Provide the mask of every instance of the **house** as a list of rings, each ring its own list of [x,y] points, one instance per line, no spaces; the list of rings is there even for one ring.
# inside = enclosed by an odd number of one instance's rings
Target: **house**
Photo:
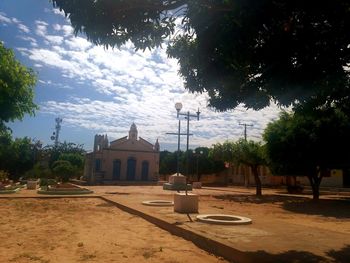
[[[138,136],[137,126],[133,123],[130,128],[129,135],[113,141],[109,143],[108,140],[107,135],[95,135],[94,146],[93,152],[86,154],[84,172],[84,176],[87,180],[89,184],[107,184],[134,183],[138,181],[147,182],[157,181],[159,173],[159,147],[158,138],[154,145],[142,138]]]

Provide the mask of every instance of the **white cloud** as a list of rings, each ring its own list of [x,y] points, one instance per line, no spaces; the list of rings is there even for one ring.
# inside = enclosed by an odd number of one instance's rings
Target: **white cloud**
[[[6,16],[7,15],[1,12],[0,13],[0,22],[6,24],[12,24],[12,22],[10,18]]]
[[[52,13],[57,14],[63,16],[65,16],[63,9],[61,12],[58,8],[55,8],[51,10],[54,12]]]
[[[35,22],[36,26],[36,28],[35,32],[38,36],[45,37],[47,33],[47,29],[48,23],[47,23],[44,21],[40,20],[36,20]]]
[[[30,43],[31,46],[36,47],[38,46],[36,39],[35,39],[32,37],[20,35],[18,35],[17,38],[21,39]]]
[[[47,35],[46,34],[45,39],[47,39],[50,44],[61,44],[63,41],[63,37],[61,36],[51,35]]]
[[[19,20],[16,18],[12,18],[8,17],[5,13],[1,12],[0,13],[0,22],[2,22],[4,24],[12,24],[17,26],[19,30],[25,33],[29,33],[30,32],[29,28],[25,25]]]
[[[18,26],[18,28],[22,31],[26,33],[29,33],[30,31],[28,27],[23,24],[19,23]]]
[[[105,49],[100,46],[94,46],[81,36],[75,37],[71,26],[65,23],[49,25],[46,21],[39,20],[35,22],[35,33],[31,37],[21,38],[30,43],[31,47],[23,47],[17,48],[22,54],[31,60],[37,68],[54,69],[56,75],[69,79],[58,83],[42,77],[39,82],[48,89],[53,88],[66,89],[65,93],[71,96],[70,100],[59,101],[51,100],[40,103],[41,113],[57,116],[64,116],[65,122],[70,126],[92,130],[96,133],[107,133],[114,139],[127,135],[130,124],[134,121],[139,129],[139,135],[153,143],[158,137],[160,142],[176,145],[176,136],[167,136],[166,132],[177,132],[176,112],[173,105],[180,101],[184,106],[183,111],[195,113],[199,107],[201,112],[199,121],[191,119],[190,130],[194,134],[190,142],[192,146],[197,145],[209,146],[217,142],[221,142],[227,139],[237,139],[243,136],[243,127],[238,124],[241,122],[255,125],[248,130],[248,137],[254,139],[261,138],[261,133],[269,121],[277,117],[279,111],[277,107],[273,106],[260,111],[247,110],[240,106],[236,109],[225,113],[216,112],[206,107],[208,98],[208,94],[190,94],[183,88],[183,81],[177,74],[179,67],[176,60],[168,58],[164,49],[156,49],[152,51],[134,52],[131,42],[120,49]],[[79,95],[80,86],[84,87],[85,95]],[[185,128],[185,122],[183,118],[181,127]]]

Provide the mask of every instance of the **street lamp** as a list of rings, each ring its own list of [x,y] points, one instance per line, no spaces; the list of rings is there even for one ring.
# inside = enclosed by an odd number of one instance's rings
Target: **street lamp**
[[[198,121],[199,119],[200,112],[198,107],[196,114],[190,114],[189,110],[185,113],[181,113],[182,105],[182,103],[178,102],[175,104],[175,108],[177,111],[177,118],[179,118],[179,116],[185,116],[185,119],[187,119],[187,131],[186,136],[187,134],[186,152],[186,176],[188,176],[189,158],[188,152],[189,148],[189,135],[190,137],[189,128],[189,122],[191,117],[193,117],[197,118]]]

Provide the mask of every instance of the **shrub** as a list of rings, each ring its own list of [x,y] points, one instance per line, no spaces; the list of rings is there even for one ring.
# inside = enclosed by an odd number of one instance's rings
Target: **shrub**
[[[68,182],[71,177],[76,173],[76,169],[75,168],[69,161],[59,160],[55,162],[54,161],[52,170],[57,177],[59,177],[62,182]]]
[[[4,182],[8,180],[9,174],[9,173],[3,170],[0,170],[0,182]]]

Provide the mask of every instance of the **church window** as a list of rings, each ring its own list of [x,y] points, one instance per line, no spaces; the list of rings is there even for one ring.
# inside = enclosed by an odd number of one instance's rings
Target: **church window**
[[[100,172],[101,170],[101,159],[95,159],[95,170],[96,172]]]

